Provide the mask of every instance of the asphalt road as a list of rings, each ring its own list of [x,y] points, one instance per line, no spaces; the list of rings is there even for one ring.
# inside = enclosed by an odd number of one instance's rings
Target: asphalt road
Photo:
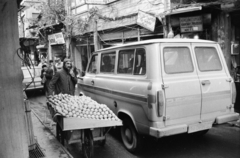
[[[120,136],[117,130],[111,130],[107,136],[107,140],[105,146],[101,146],[97,144],[94,145],[94,158],[161,158],[225,158],[240,158],[240,128],[233,126],[230,124],[221,125],[215,126],[205,135],[201,137],[196,137],[189,135],[180,135],[168,137],[157,140],[149,137],[145,138],[144,148],[142,149],[140,153],[134,154],[129,153],[123,146]],[[44,117],[47,111],[45,106],[46,100],[43,94],[38,93],[34,92],[33,94],[32,92],[27,94],[31,102],[31,106],[34,110],[40,117]],[[81,148],[81,144],[72,144],[67,146],[67,148],[74,158],[82,158]],[[51,119],[50,115],[47,114],[47,118]],[[54,128],[52,131],[55,132]]]

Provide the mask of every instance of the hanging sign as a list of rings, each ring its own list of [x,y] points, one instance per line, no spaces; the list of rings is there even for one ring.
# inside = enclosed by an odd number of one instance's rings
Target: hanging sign
[[[65,43],[65,41],[62,33],[60,32],[61,33],[51,34],[53,35],[48,35],[48,38],[50,45],[63,44]]]
[[[53,33],[52,35],[48,35],[48,38],[50,45],[54,45],[57,44],[55,40],[55,37]]]
[[[202,16],[195,16],[191,17],[186,17],[180,18],[180,25],[181,31],[182,33],[187,32],[193,32],[202,31],[203,29],[203,23]]]
[[[137,24],[153,32],[154,32],[155,28],[156,21],[156,17],[146,13],[142,11],[138,11]]]
[[[65,42],[64,37],[62,33],[62,32],[54,34],[55,35],[55,39],[58,45],[59,44],[64,44]]]

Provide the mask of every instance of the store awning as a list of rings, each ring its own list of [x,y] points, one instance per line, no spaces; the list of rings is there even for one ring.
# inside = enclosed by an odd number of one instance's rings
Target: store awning
[[[202,6],[194,7],[190,6],[192,7],[187,7],[175,9],[173,9],[169,11],[166,11],[168,12],[164,15],[169,15],[178,14],[185,13],[189,12],[202,10]]]

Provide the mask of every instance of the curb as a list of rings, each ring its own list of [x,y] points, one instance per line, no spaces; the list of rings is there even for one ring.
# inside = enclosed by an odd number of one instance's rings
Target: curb
[[[45,128],[50,128],[46,126],[43,122],[43,121],[36,113],[32,108],[31,111],[37,118]],[[59,143],[61,147],[64,151],[70,158],[74,158],[67,150],[61,143]],[[56,138],[53,132],[49,129],[49,132]]]

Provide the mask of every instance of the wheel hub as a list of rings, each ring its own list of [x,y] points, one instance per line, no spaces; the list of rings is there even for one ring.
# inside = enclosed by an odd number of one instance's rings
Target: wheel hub
[[[132,134],[130,130],[128,129],[125,130],[125,135],[128,142],[132,142]]]

